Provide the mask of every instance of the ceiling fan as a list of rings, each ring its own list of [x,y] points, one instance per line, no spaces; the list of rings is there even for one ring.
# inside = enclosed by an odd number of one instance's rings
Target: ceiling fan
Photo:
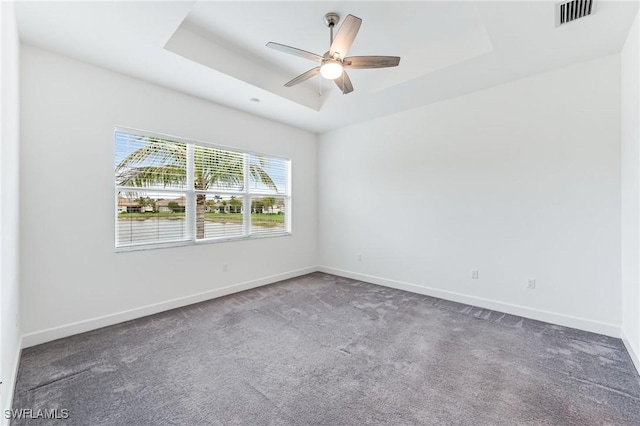
[[[307,71],[288,82],[283,86],[291,87],[309,79],[319,73],[323,77],[334,81],[344,94],[354,91],[352,83],[345,69],[365,69],[394,67],[399,65],[400,57],[394,56],[357,56],[345,57],[348,51],[353,43],[363,20],[352,15],[348,15],[342,24],[334,39],[333,30],[340,18],[337,13],[331,12],[325,15],[324,20],[330,31],[330,48],[323,56],[282,44],[272,42],[266,43],[267,47],[320,63],[320,65]]]

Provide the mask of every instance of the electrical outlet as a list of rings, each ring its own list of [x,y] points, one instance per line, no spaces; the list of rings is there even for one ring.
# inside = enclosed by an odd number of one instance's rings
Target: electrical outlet
[[[357,261],[361,262],[362,260],[362,254],[358,253],[359,254],[356,254]]]
[[[227,272],[228,270],[228,264],[226,263],[225,262],[222,266],[223,272]]]
[[[474,279],[479,279],[479,271],[477,270],[471,270],[471,278]]]
[[[528,278],[527,281],[527,288],[530,289],[535,289],[536,287],[536,279],[534,278]]]

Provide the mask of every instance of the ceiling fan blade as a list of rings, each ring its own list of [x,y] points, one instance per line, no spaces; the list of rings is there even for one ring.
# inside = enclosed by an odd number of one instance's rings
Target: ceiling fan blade
[[[316,75],[320,72],[320,67],[315,67],[296,77],[284,85],[286,87],[291,87],[309,79]]]
[[[382,68],[398,66],[401,58],[393,56],[353,56],[344,58],[343,63],[343,67],[346,69],[361,69]]]
[[[315,61],[320,62],[323,60],[323,57],[319,55],[306,51],[289,46],[273,42],[269,42],[265,46],[273,49],[296,56]]]
[[[347,94],[353,91],[354,89],[351,81],[346,71],[343,71],[342,75],[334,80],[336,84],[341,90],[343,94]]]
[[[331,56],[337,53],[340,59],[344,58],[353,43],[363,20],[352,15],[348,15],[338,31],[332,43],[329,51]]]

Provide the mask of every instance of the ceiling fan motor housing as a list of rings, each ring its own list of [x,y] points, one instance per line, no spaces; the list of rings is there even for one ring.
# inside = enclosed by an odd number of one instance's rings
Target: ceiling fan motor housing
[[[324,16],[324,20],[325,24],[329,27],[333,27],[339,23],[340,18],[338,14],[334,12],[329,12]]]

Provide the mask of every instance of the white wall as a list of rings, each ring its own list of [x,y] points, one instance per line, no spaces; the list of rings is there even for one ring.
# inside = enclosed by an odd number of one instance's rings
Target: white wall
[[[315,270],[317,255],[316,230],[316,135],[223,107],[28,46],[22,46],[22,103],[21,190],[24,195],[21,202],[23,327],[25,346],[93,328]],[[114,151],[113,132],[115,126],[125,126],[292,158],[293,236],[122,253],[114,253]],[[222,263],[229,263],[229,272],[222,272]]]
[[[639,103],[640,95],[639,77],[640,73],[639,61],[640,43],[640,33],[637,15],[621,54],[621,96],[622,106],[621,110],[622,182],[622,336],[639,372],[640,370],[640,218],[640,138],[639,127],[640,107]]]
[[[10,407],[20,349],[20,317],[19,306],[20,302],[19,273],[19,160],[18,156],[19,146],[19,68],[20,48],[13,3],[0,2],[0,125],[1,129],[0,136],[0,262],[0,379],[3,383],[0,387],[0,414]]]
[[[612,335],[620,334],[620,81],[619,55],[613,55],[324,134],[319,140],[319,177],[320,257],[324,270],[379,283]],[[538,281],[536,290],[527,290],[525,280],[532,276]],[[470,280],[470,270],[479,269],[480,280]]]
[[[317,146],[315,135],[235,111],[31,47],[22,48],[22,141],[20,166],[21,252],[23,329],[26,346],[314,270],[318,258],[326,271],[615,336],[622,323],[628,345],[639,348],[638,229],[638,115],[637,20],[623,53],[580,64],[325,134]],[[294,237],[115,254],[113,247],[113,126],[126,126],[291,157],[294,165]],[[17,179],[4,179],[7,172],[17,175],[17,129],[12,135],[14,149],[6,157],[3,126],[3,206],[7,193],[17,201]],[[18,223],[16,208],[2,215],[3,244],[18,245],[15,226],[7,231],[4,223]],[[15,317],[16,307],[5,309],[5,258],[3,254],[3,344],[8,312]],[[624,254],[624,294],[621,290],[621,240]],[[538,288],[528,291],[525,280],[535,276]],[[17,268],[10,280],[17,300]],[[70,211],[67,199],[75,197],[82,201]],[[480,280],[470,280],[470,269],[480,270]],[[3,14],[3,60],[6,27]],[[222,273],[222,263],[230,264],[229,272]],[[621,116],[623,148],[619,145]],[[4,232],[14,232],[7,241]]]

